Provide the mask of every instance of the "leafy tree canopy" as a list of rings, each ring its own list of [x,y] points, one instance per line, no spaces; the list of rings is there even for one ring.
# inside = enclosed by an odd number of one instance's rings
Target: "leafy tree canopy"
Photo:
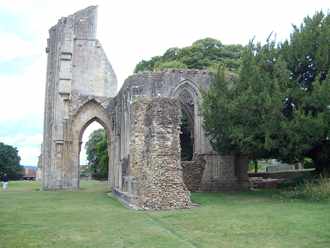
[[[104,129],[98,129],[91,133],[91,134],[88,141],[85,145],[87,156],[88,164],[90,167],[92,175],[93,178],[100,179],[106,179],[108,176],[108,161],[109,161],[107,145],[107,139],[106,134]]]
[[[205,38],[195,42],[190,46],[182,48],[170,48],[161,56],[157,56],[153,57],[149,60],[143,60],[136,65],[135,72],[144,71],[155,71],[170,68],[206,69],[211,69],[220,64],[225,66],[232,71],[237,71],[239,67],[241,54],[243,47],[240,45],[224,45],[218,40],[210,38]]]
[[[213,147],[221,154],[230,154],[247,156],[253,160],[270,157],[273,153],[278,141],[276,138],[280,128],[278,120],[283,119],[281,111],[286,90],[285,84],[277,78],[286,78],[286,73],[285,62],[279,59],[274,43],[271,42],[264,46],[251,44],[244,50],[242,57],[242,67],[238,77],[226,78],[224,67],[220,68],[209,91],[204,93],[202,108],[204,119],[204,125]]]
[[[9,145],[3,144],[5,143],[0,142],[0,174],[1,176],[6,173],[10,179],[18,179],[22,177],[23,172],[23,168],[20,164],[20,158],[18,154],[18,150],[16,148]]]
[[[289,39],[281,45],[279,49],[287,64],[290,74],[290,91],[286,99],[285,114],[287,118],[284,124],[285,126],[283,133],[284,137],[290,137],[288,142],[289,146],[285,153],[283,150],[284,158],[291,158],[294,153],[298,158],[305,155],[312,158],[316,167],[320,171],[330,169],[330,81],[329,75],[330,63],[330,12],[326,15],[322,12],[317,12],[314,16],[304,18],[303,23],[298,27],[294,25],[294,30]]]

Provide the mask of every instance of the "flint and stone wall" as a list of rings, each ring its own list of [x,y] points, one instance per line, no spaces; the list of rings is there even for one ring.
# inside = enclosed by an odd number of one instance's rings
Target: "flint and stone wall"
[[[197,156],[199,157],[195,158],[191,161],[182,161],[181,163],[183,170],[183,179],[185,184],[189,191],[194,192],[202,191],[201,190],[201,184],[206,162],[203,158],[202,156]]]
[[[130,153],[130,163],[127,177],[131,178],[126,189],[132,200],[126,203],[135,207],[145,209],[166,209],[189,208],[191,204],[189,192],[186,187],[183,181],[181,164],[180,163],[180,120],[181,116],[179,104],[176,100],[167,98],[142,98],[133,103],[132,110],[131,132]]]

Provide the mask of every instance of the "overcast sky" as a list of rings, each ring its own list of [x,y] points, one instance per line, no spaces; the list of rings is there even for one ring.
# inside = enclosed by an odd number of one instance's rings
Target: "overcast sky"
[[[136,64],[142,59],[148,59],[152,56],[161,55],[167,48],[187,46],[197,39],[208,37],[216,38],[227,44],[237,43],[245,45],[252,37],[259,41],[264,41],[271,32],[275,32],[279,41],[287,38],[292,30],[292,24],[300,24],[305,15],[311,15],[322,9],[327,12],[330,7],[330,0],[248,0],[232,0],[228,1],[214,0],[97,0],[92,1],[88,0],[0,0],[0,141],[18,147],[21,158],[21,163],[27,165],[36,165],[42,139],[45,76],[46,78],[46,56],[45,51],[48,29],[55,24],[60,17],[69,15],[90,5],[99,5],[98,14],[98,36],[117,75],[120,87],[125,78],[131,74]]]

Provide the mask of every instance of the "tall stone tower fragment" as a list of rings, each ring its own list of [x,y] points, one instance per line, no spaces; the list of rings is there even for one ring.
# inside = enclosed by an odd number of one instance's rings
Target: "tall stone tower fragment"
[[[44,121],[44,132],[42,154],[42,180],[44,189],[76,188],[79,187],[79,173],[78,169],[73,167],[72,154],[72,141],[73,134],[71,130],[72,124],[73,116],[79,107],[86,102],[93,99],[101,104],[105,104],[112,97],[116,95],[117,87],[117,79],[112,67],[105,54],[100,43],[96,38],[97,16],[97,6],[91,6],[67,17],[61,18],[56,25],[49,30],[49,37],[46,51],[48,55],[47,69],[45,106]]]

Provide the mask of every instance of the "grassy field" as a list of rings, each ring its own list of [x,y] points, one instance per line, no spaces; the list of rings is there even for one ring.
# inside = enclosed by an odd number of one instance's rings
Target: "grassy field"
[[[173,247],[177,248],[186,247],[291,247],[309,247],[330,247],[330,202],[315,203],[298,200],[282,200],[276,192],[265,191],[238,193],[196,193],[192,195],[193,202],[200,203],[200,207],[188,210],[153,212],[137,211],[126,209],[115,199],[106,194],[106,184],[94,181],[82,182],[82,190],[78,192],[43,192],[38,190],[39,186],[36,182],[10,182],[8,192],[0,192],[0,247],[45,247],[49,248],[56,247],[64,248],[69,247],[134,247],[138,248],[147,247]]]

